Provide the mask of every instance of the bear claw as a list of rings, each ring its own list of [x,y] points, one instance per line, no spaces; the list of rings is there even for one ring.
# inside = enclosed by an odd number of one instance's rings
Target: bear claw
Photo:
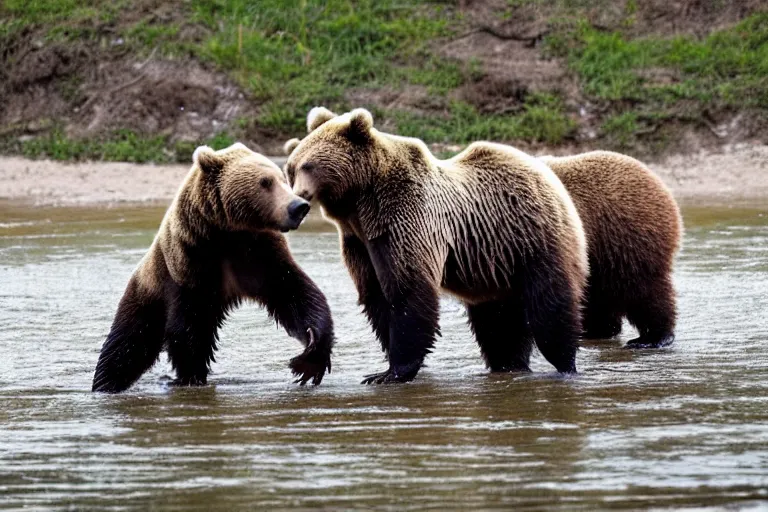
[[[640,336],[631,340],[626,343],[625,348],[630,349],[662,348],[671,345],[675,338],[674,334],[668,334],[652,340],[647,337]]]
[[[289,366],[294,376],[299,377],[293,382],[302,386],[311,380],[313,385],[318,386],[322,381],[326,371],[331,372],[331,366],[330,353],[320,349],[316,343],[313,328],[307,329],[308,341],[306,349],[299,355],[290,360]]]
[[[410,372],[409,374],[403,375],[393,372],[391,368],[381,372],[364,376],[361,384],[376,384],[399,383],[403,383],[408,382],[414,379],[416,374],[415,372]]]
[[[381,384],[389,382],[393,382],[392,381],[393,376],[390,368],[382,372],[371,374],[364,376],[363,380],[360,384]]]
[[[207,377],[202,377],[193,376],[189,377],[179,377],[169,382],[168,385],[174,387],[192,387],[203,386],[207,385]]]
[[[289,365],[294,376],[299,377],[293,382],[304,386],[311,380],[313,385],[317,386],[321,383],[324,377],[326,370],[330,373],[331,369],[330,359],[313,352],[318,351],[311,351],[305,352],[295,357],[291,360]]]

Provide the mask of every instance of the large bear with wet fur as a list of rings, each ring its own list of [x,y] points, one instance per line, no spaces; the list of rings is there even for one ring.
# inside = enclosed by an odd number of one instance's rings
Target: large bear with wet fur
[[[657,176],[638,160],[618,153],[603,151],[596,151],[567,157],[542,157],[564,184],[575,204],[587,235],[590,272],[584,310],[584,337],[589,338],[609,338],[620,334],[623,316],[638,330],[639,336],[629,341],[627,346],[632,348],[659,347],[673,343],[676,315],[676,299],[672,279],[672,269],[675,255],[681,244],[682,222],[678,206],[669,190]]]
[[[218,152],[204,146],[195,151],[193,165],[166,214],[153,243],[130,279],[99,357],[93,381],[93,391],[119,392],[128,388],[155,363],[162,349],[166,349],[177,376],[175,383],[181,385],[205,385],[218,340],[218,332],[228,312],[244,299],[251,299],[265,306],[270,316],[306,346],[304,352],[290,361],[290,366],[299,382],[319,384],[329,366],[334,339],[332,318],[325,296],[292,258],[282,232],[297,228],[309,209],[309,203],[291,192],[280,169],[264,156],[253,152],[240,143]]]
[[[389,360],[389,369],[366,377],[365,383],[402,382],[414,379],[439,332],[439,294],[442,289],[459,298],[467,307],[469,320],[486,363],[492,371],[527,371],[533,343],[559,372],[576,372],[575,356],[581,327],[579,306],[588,269],[583,228],[571,199],[553,172],[539,160],[508,146],[483,142],[474,143],[451,160],[437,160],[420,140],[382,133],[375,129],[369,112],[361,108],[340,116],[319,107],[309,113],[307,138],[288,142],[286,149],[292,151],[284,168],[295,193],[322,206],[325,215],[335,222],[340,232],[343,258],[359,293],[359,300]]]

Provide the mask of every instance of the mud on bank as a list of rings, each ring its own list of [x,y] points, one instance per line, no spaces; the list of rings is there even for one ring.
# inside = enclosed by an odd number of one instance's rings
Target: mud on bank
[[[130,203],[162,205],[171,200],[189,167],[186,165],[145,165],[125,163],[64,163],[47,160],[36,161],[17,157],[0,157],[0,199],[16,201],[36,205],[83,206],[105,206]],[[704,151],[688,155],[671,156],[650,166],[672,190],[678,200],[684,203],[700,203],[723,204],[768,202],[768,145],[738,144],[724,147],[718,152]],[[284,162],[284,158],[273,158],[281,166]]]

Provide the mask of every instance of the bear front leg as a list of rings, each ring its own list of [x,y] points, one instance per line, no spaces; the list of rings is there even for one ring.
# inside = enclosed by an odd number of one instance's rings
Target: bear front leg
[[[162,300],[152,296],[149,290],[141,289],[135,276],[130,281],[120,303],[109,333],[102,347],[92,383],[92,391],[114,393],[126,390],[144,373],[155,364],[162,348],[165,319],[165,306]]]
[[[352,234],[345,234],[342,240],[342,257],[358,292],[358,304],[363,306],[363,311],[380,343],[382,349],[388,356],[389,346],[389,331],[390,305],[384,294],[365,246],[361,240]]]
[[[428,269],[418,268],[418,258],[398,254],[390,245],[388,236],[384,235],[370,242],[369,253],[379,281],[390,306],[389,319],[389,367],[386,371],[364,377],[363,384],[375,383],[406,382],[413,380],[420,369],[427,354],[431,352],[436,337],[439,333],[439,305],[438,284],[431,279]]]
[[[219,292],[208,287],[192,288],[171,284],[167,293],[170,298],[165,334],[168,355],[177,376],[172,385],[185,386],[201,386],[207,384],[207,377],[210,371],[210,363],[215,360],[214,354],[218,337],[218,329],[226,317],[226,307]]]
[[[306,349],[290,361],[289,365],[299,384],[303,385],[311,380],[314,385],[320,384],[326,371],[330,372],[332,348],[335,340],[332,316],[325,296],[317,286],[295,262],[282,235],[275,233],[263,233],[249,241],[246,247],[232,257],[231,262],[238,284],[245,294],[263,304],[271,316],[293,337],[300,340]]]

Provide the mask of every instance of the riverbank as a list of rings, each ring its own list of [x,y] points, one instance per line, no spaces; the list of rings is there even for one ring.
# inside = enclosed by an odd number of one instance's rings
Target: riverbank
[[[18,157],[0,157],[0,199],[45,206],[73,206],[164,205],[172,198],[189,167],[185,165],[155,165],[93,162],[79,163],[65,163],[47,160],[34,161]],[[681,204],[738,204],[768,201],[768,145],[742,143],[725,147],[717,152],[707,151],[686,155],[677,155],[649,165],[671,189]],[[276,157],[275,161],[281,166],[284,161],[284,157]]]

